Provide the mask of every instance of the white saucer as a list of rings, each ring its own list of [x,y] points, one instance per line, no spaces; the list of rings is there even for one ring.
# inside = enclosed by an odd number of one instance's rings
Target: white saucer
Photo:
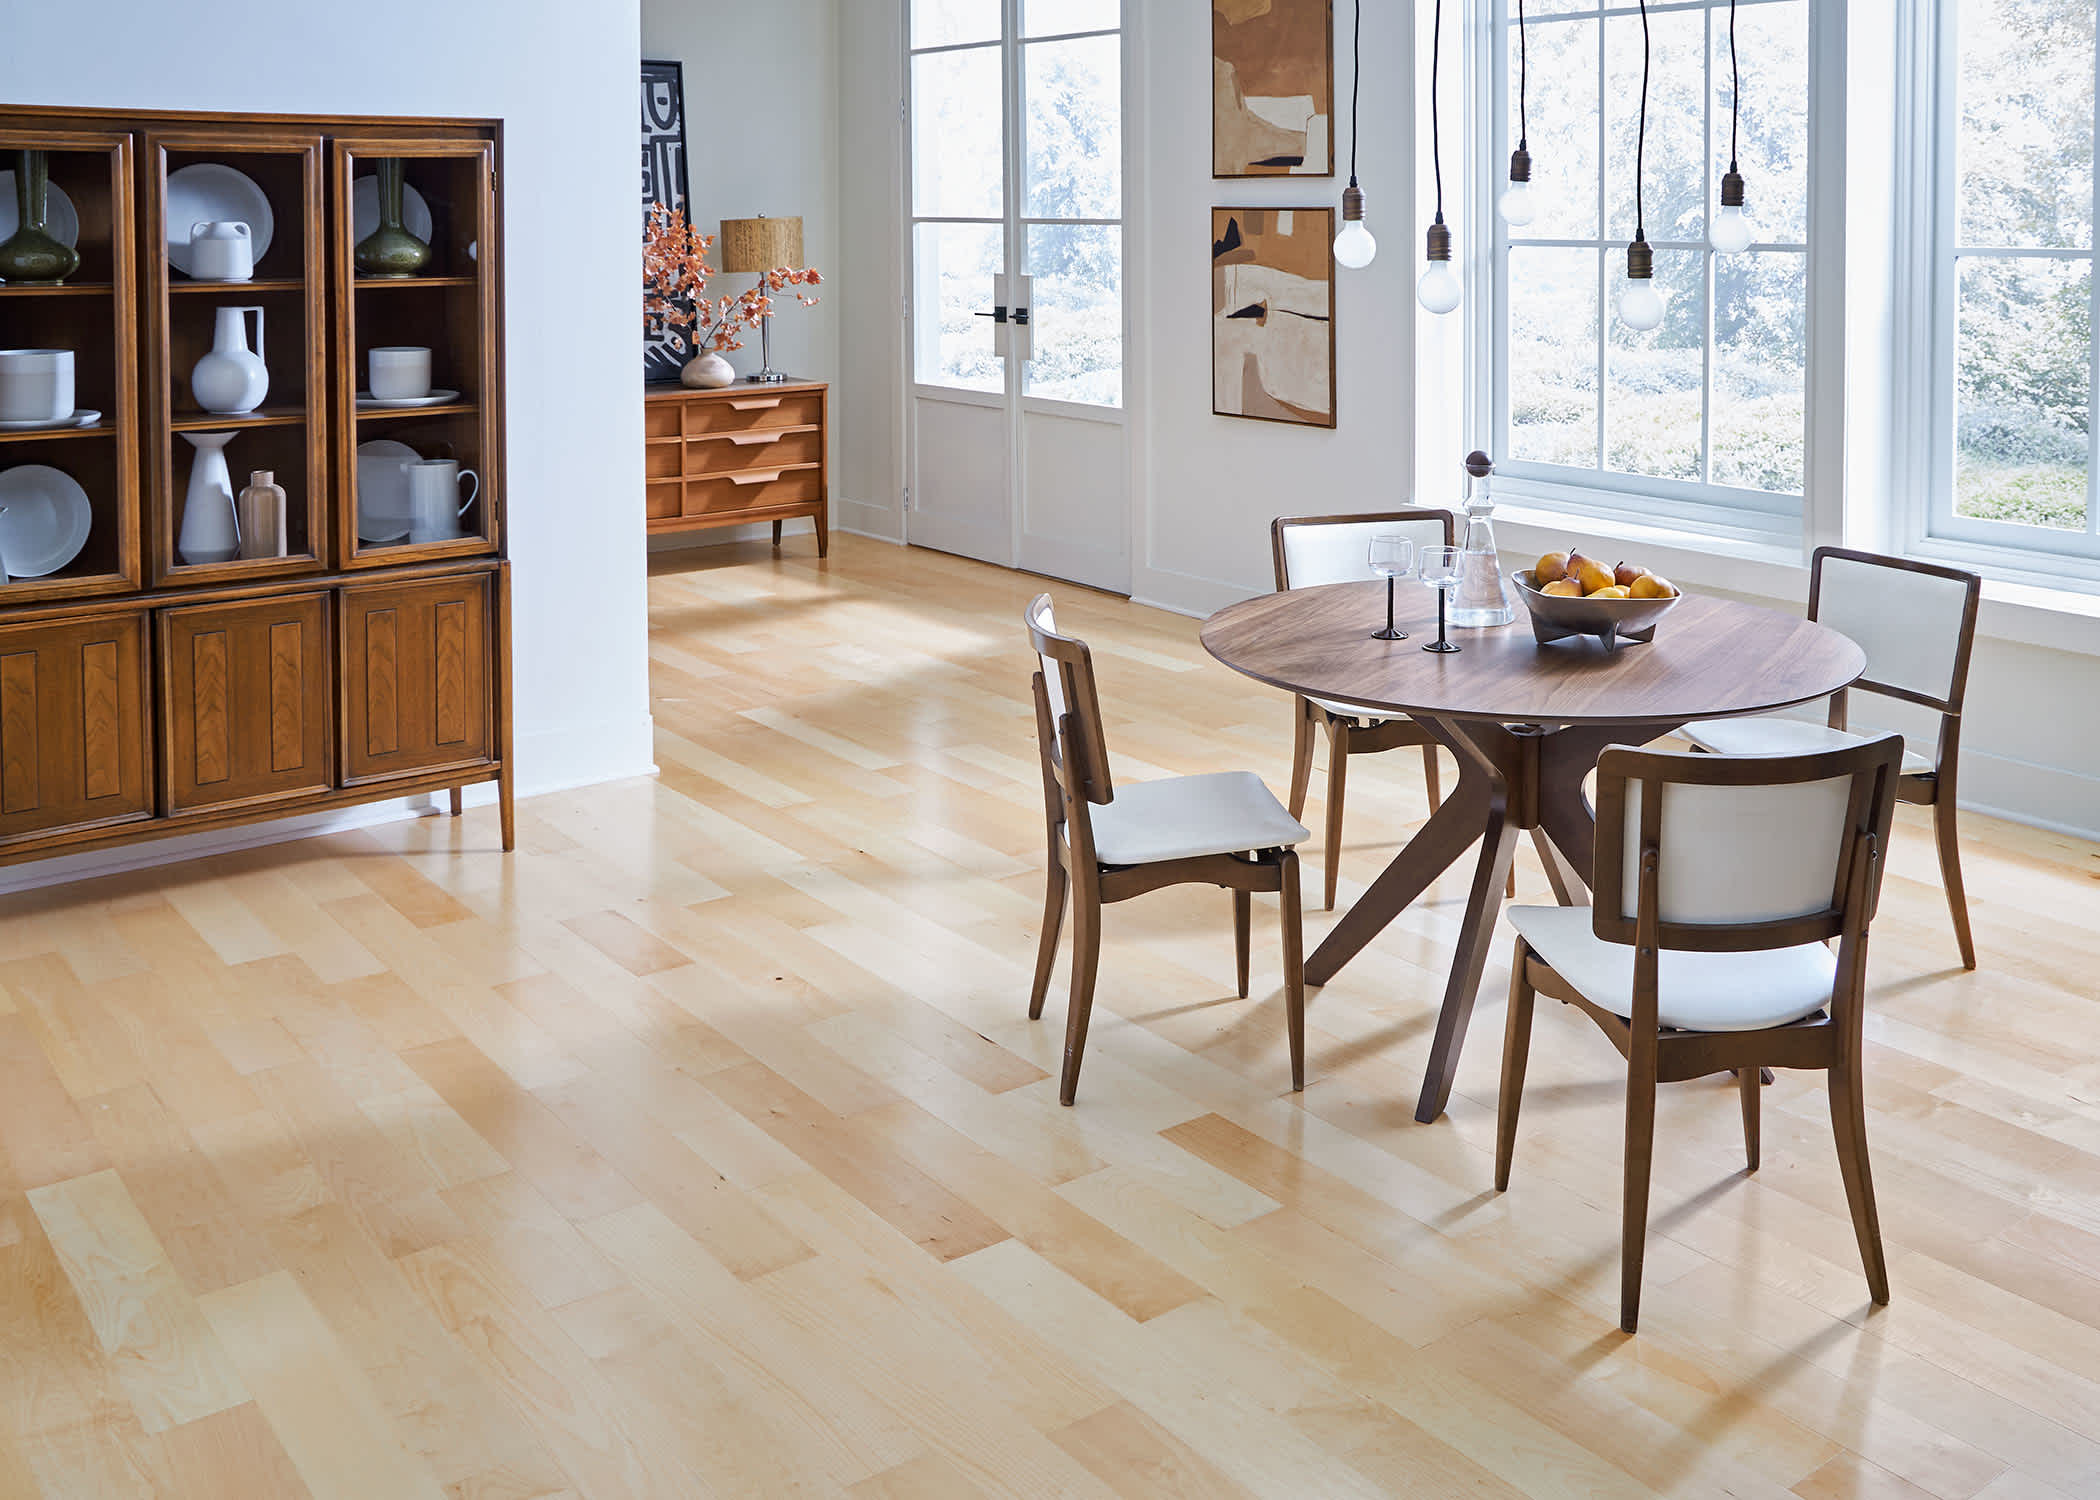
[[[356,398],[356,406],[360,410],[409,409],[450,403],[457,400],[461,393],[456,390],[434,388],[430,393],[422,397],[410,398],[380,399],[373,397],[367,392],[359,392]]]
[[[76,411],[69,417],[56,422],[36,421],[0,421],[0,431],[61,430],[94,426],[101,420],[102,412],[95,410],[81,409]]]

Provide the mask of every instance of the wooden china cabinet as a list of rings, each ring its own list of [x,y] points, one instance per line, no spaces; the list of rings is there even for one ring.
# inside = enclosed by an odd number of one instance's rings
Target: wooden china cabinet
[[[0,284],[0,347],[72,349],[82,426],[0,431],[0,490],[13,470],[42,543],[75,490],[85,494],[86,539],[62,562],[63,544],[0,584],[0,864],[444,789],[497,782],[503,848],[513,847],[508,567],[503,542],[500,125],[497,121],[140,113],[0,107],[0,172],[18,167],[17,151],[43,151],[60,222],[77,220],[78,270],[61,284]],[[218,434],[236,494],[254,470],[271,470],[286,496],[283,556],[216,559],[181,542],[198,435]],[[255,411],[231,416],[206,412],[192,396],[190,371],[212,346],[220,309],[258,307],[270,390]],[[194,280],[182,270],[200,182],[228,197],[227,217],[253,217],[254,275],[245,281]],[[352,250],[377,210],[380,162],[400,162],[408,227],[431,248],[415,275],[381,280],[357,272]],[[476,476],[454,536],[412,535],[399,511],[405,461],[449,458]],[[428,347],[434,391],[410,406],[360,400],[373,346]],[[0,567],[12,531],[0,515]]]

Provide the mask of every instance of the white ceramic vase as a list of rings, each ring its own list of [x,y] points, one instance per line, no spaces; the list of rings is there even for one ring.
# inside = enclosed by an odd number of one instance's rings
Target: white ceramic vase
[[[720,354],[709,350],[688,362],[681,369],[681,383],[688,387],[703,389],[720,389],[733,384],[736,378],[733,366]]]
[[[248,413],[260,406],[269,389],[269,376],[263,356],[263,307],[226,307],[216,309],[214,348],[197,362],[191,373],[191,390],[200,407],[208,412],[231,415]],[[255,314],[256,326],[255,348],[251,351],[246,341],[245,313]]]
[[[183,561],[192,564],[223,562],[236,557],[240,546],[233,487],[223,448],[237,435],[233,432],[186,432],[182,434],[195,451],[176,548]]]

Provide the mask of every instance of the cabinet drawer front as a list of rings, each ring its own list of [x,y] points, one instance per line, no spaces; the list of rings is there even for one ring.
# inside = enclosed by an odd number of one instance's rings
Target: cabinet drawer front
[[[341,596],[342,764],[345,784],[369,782],[441,768],[486,763],[492,758],[490,653],[491,581],[486,573],[467,576],[344,589]]]
[[[683,401],[675,398],[645,400],[645,438],[677,437],[681,434]]]
[[[649,482],[646,486],[646,515],[650,520],[677,518],[681,513],[681,485],[676,479],[665,482]]]
[[[0,627],[0,844],[77,828],[95,828],[152,816],[146,712],[145,615],[125,612],[87,619]]]
[[[823,432],[814,430],[740,433],[688,440],[685,446],[685,473],[689,477],[738,471],[767,470],[820,462],[823,455]]]
[[[255,803],[329,790],[333,785],[333,677],[328,594],[312,593],[238,603],[172,609],[161,612],[157,649],[166,725],[162,782],[169,814]]]
[[[767,392],[758,387],[740,386],[718,395],[685,403],[684,433],[688,437],[711,433],[732,432],[820,424],[823,419],[823,391]]]
[[[683,457],[681,440],[651,440],[645,444],[645,477],[651,480],[680,477]]]
[[[817,501],[821,494],[820,471],[815,468],[782,471],[762,470],[752,473],[687,480],[684,491],[684,513],[686,517]]]

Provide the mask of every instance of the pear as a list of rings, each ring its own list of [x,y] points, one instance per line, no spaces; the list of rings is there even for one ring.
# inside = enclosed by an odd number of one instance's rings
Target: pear
[[[1612,572],[1596,560],[1579,553],[1570,556],[1567,575],[1580,585],[1585,595],[1594,594],[1600,590],[1614,585]]]
[[[1560,597],[1582,597],[1582,588],[1572,579],[1563,577],[1546,585],[1540,592],[1544,594]]]
[[[1621,561],[1614,570],[1614,583],[1630,588],[1638,578],[1647,574],[1648,570],[1639,565]]]
[[[1540,557],[1532,570],[1534,585],[1541,589],[1566,577],[1570,561],[1570,554],[1563,552],[1549,552]]]
[[[1668,580],[1652,573],[1644,573],[1631,584],[1630,593],[1632,597],[1648,599],[1665,599],[1677,597],[1679,591]]]
[[[1625,599],[1630,597],[1630,592],[1628,588],[1622,585],[1610,584],[1590,592],[1587,597],[1597,599]]]

